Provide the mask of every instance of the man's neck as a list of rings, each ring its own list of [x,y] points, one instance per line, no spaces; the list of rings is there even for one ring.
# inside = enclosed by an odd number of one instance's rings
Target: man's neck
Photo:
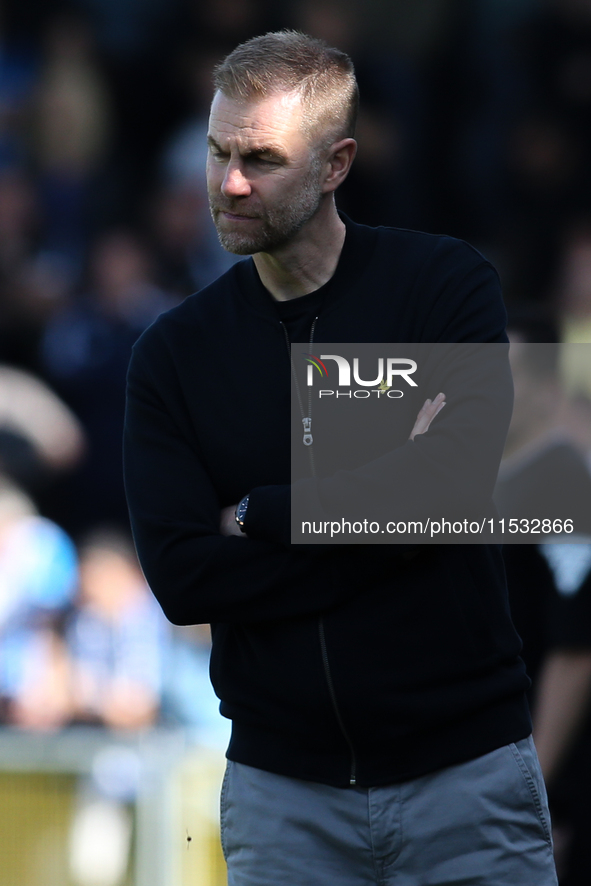
[[[320,210],[304,227],[288,245],[271,253],[257,252],[253,257],[261,282],[277,301],[285,301],[305,295],[318,289],[331,279],[335,272],[344,243],[346,230],[344,224],[340,218],[333,203],[326,211]]]

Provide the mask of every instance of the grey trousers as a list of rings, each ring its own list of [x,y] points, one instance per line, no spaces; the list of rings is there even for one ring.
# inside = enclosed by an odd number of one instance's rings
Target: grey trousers
[[[229,761],[222,788],[221,807],[222,844],[228,868],[228,886],[557,886],[546,794],[533,742],[530,738],[464,763],[401,784],[372,788],[337,788],[281,776]]]

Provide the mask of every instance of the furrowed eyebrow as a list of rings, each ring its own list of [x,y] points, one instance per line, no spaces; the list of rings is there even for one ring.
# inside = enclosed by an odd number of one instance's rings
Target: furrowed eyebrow
[[[212,147],[221,152],[222,150],[220,146],[213,137],[208,134],[207,137],[207,144],[211,147]]]
[[[286,156],[283,148],[272,144],[266,146],[256,147],[249,150],[244,156],[249,156],[268,155],[275,159],[281,160],[285,160]]]
[[[268,155],[272,158],[282,161],[287,159],[284,149],[278,145],[270,144],[266,146],[254,147],[245,152],[241,152],[241,157],[248,158],[264,155]],[[226,153],[224,150],[211,135],[207,135],[207,144],[221,153]]]

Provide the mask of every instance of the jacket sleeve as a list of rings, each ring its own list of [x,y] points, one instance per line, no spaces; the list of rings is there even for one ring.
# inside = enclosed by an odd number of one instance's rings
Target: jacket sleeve
[[[124,476],[134,540],[146,579],[170,621],[179,624],[222,622],[260,622],[324,611],[339,601],[358,592],[369,569],[362,559],[352,555],[346,583],[334,572],[334,548],[303,549],[299,546],[288,547],[270,540],[220,536],[220,505],[215,491],[187,425],[183,424],[182,410],[171,408],[175,374],[162,359],[162,349],[145,334],[135,346],[129,370],[124,438]],[[386,569],[384,559],[378,556],[369,571]],[[289,508],[289,495],[283,497],[284,507]]]

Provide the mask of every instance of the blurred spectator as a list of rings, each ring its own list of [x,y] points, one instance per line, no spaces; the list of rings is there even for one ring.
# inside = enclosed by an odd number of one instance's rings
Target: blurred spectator
[[[32,174],[23,167],[0,168],[0,360],[13,363],[36,371],[38,344],[44,326],[51,314],[61,306],[72,285],[72,271],[58,255],[42,251],[42,216],[37,183]]]
[[[80,549],[80,584],[76,605],[66,631],[67,648],[71,657],[73,716],[77,722],[93,723],[115,729],[140,729],[155,725],[159,716],[165,649],[170,640],[167,623],[146,584],[138,564],[131,541],[118,532],[97,531],[83,542]]]
[[[416,0],[411,4],[403,0],[345,0],[345,5],[355,10],[359,25],[359,37],[366,48],[373,46],[377,52],[385,52],[404,56],[420,63],[437,53],[448,38],[458,19],[459,4],[454,0]]]
[[[105,80],[95,59],[92,34],[83,22],[72,17],[55,17],[45,35],[45,58],[36,95],[32,125],[32,149],[36,166],[44,218],[44,247],[68,259],[75,267],[79,267],[93,217],[96,213],[96,175],[105,159],[111,136],[111,117],[110,100]]]
[[[31,254],[23,259],[1,285],[3,310],[0,322],[0,359],[38,374],[40,370],[39,349],[46,325],[55,313],[63,309],[71,295],[74,278],[71,265],[57,254],[39,251]]]
[[[559,355],[556,330],[533,315],[524,314],[510,323],[511,361],[515,386],[515,409],[495,495],[500,515],[506,518],[573,518],[575,535],[540,536],[541,544],[505,544],[504,551],[510,602],[514,622],[524,644],[522,653],[532,682],[534,736],[548,789],[555,833],[555,850],[561,886],[582,886],[591,880],[591,865],[588,832],[591,822],[588,801],[591,779],[591,474],[561,421],[565,396],[558,379]]]
[[[582,198],[580,168],[585,156],[585,149],[579,137],[560,120],[543,110],[537,109],[525,114],[515,126],[507,143],[507,181],[510,195],[505,221],[505,231],[498,234],[511,257],[510,295],[547,304],[552,295],[552,286],[560,256],[560,231],[566,220],[578,206]]]
[[[159,723],[191,729],[199,741],[220,746],[228,736],[228,724],[219,713],[219,704],[212,690],[209,678],[209,657],[211,642],[209,626],[194,626],[177,630],[168,623],[145,582],[130,537],[116,530],[96,529],[80,546],[80,578],[79,591],[65,633],[68,651],[71,660],[73,715],[76,722],[92,723],[114,729],[141,729]]]
[[[33,180],[19,167],[0,168],[0,280],[8,276],[20,267],[23,261],[27,259],[38,246],[40,221],[38,200]]]
[[[205,176],[209,107],[212,95],[211,73],[221,54],[214,46],[203,49],[193,47],[185,53],[183,66],[184,86],[190,109],[185,119],[164,145],[160,163],[162,184],[153,209],[153,231],[157,253],[166,280],[177,280],[176,292],[179,284],[184,285],[183,297],[207,285],[227,270],[239,257],[227,252],[220,244],[210,215]]]
[[[107,195],[110,213],[106,223],[122,224],[133,223],[137,217],[138,207],[151,183],[155,163],[164,140],[178,119],[180,102],[176,85],[177,60],[180,46],[187,36],[181,27],[181,0],[71,0],[69,6],[87,22],[93,34],[108,87],[114,125],[112,151],[109,157],[109,175],[103,186],[109,191]]]
[[[21,490],[5,481],[0,481],[0,694],[5,722],[29,728],[59,728],[69,721],[71,713],[68,674],[68,660],[59,630],[59,623],[73,599],[77,580],[77,565],[75,549],[71,541],[57,525],[37,514],[32,501]]]
[[[65,404],[39,379],[21,370],[0,364],[0,471],[11,478],[35,497],[50,488],[62,474],[73,470],[79,463],[83,455],[85,443],[83,430],[79,422]]]
[[[72,542],[54,523],[38,516],[30,499],[16,487],[4,482],[0,486],[0,705],[4,722],[24,728],[44,731],[78,723],[116,730],[135,731],[159,725],[189,729],[198,742],[221,749],[229,738],[229,723],[222,717],[209,678],[210,634],[208,625],[174,629],[167,621],[142,576],[130,537],[116,529],[100,528],[88,535],[79,546],[79,562]],[[128,800],[129,789],[122,784],[118,800]]]
[[[166,289],[180,300],[206,286],[227,270],[239,257],[226,252],[220,244],[209,211],[207,197],[202,188],[190,180],[174,184],[164,185],[154,199],[151,209],[151,230],[154,255],[158,263],[159,275]]]
[[[156,285],[152,259],[140,238],[127,230],[108,232],[94,243],[90,261],[89,286],[83,297],[67,306],[49,322],[42,345],[41,364],[54,387],[82,422],[88,441],[87,457],[63,489],[62,506],[59,522],[78,538],[95,525],[106,522],[127,527],[127,510],[123,490],[121,460],[121,441],[123,422],[126,371],[133,343],[146,326],[161,312],[175,303],[175,299]]]
[[[591,341],[591,214],[567,228],[564,236],[561,266],[556,289],[556,298],[564,339],[570,341]]]
[[[211,0],[207,3],[203,3],[198,0],[183,0],[184,28],[187,33],[197,35],[202,49],[207,49],[208,44],[214,44],[223,47],[219,57],[223,56],[237,44],[273,27],[271,18],[276,11],[273,3],[268,0]],[[280,11],[282,20],[289,14],[284,7]],[[281,21],[276,27],[285,27],[285,22]]]
[[[205,166],[207,151],[207,131],[210,105],[212,96],[212,71],[214,66],[221,58],[222,52],[214,47],[203,48],[193,46],[187,49],[183,58],[181,87],[186,96],[188,108],[186,117],[165,144],[162,156],[162,170],[165,180],[175,185],[182,184],[190,184],[206,197]]]
[[[559,269],[555,285],[555,298],[562,338],[569,346],[565,348],[561,367],[564,379],[571,396],[579,398],[579,414],[584,406],[584,401],[591,405],[591,320],[591,206],[590,214],[567,227],[562,242],[562,252]]]
[[[130,538],[119,532],[102,529],[87,537],[80,546],[80,579],[77,597],[65,629],[65,640],[69,661],[71,722],[96,726],[118,731],[136,731],[151,728],[159,722],[166,652],[170,639],[168,626],[143,577]],[[131,851],[132,819],[131,805],[136,799],[140,781],[140,761],[134,749],[105,746],[95,757],[90,776],[81,782],[70,834],[70,871],[74,882],[80,886],[115,886],[123,882]],[[96,832],[102,835],[97,845]]]
[[[23,39],[22,34],[17,37],[9,33],[6,26],[4,5],[0,11],[0,170],[20,165],[26,159],[27,123],[27,111],[33,90],[38,81],[39,60],[31,40]]]
[[[0,696],[5,724],[43,732],[79,724],[119,731],[142,731],[164,722],[167,726],[188,727],[198,742],[220,749],[228,743],[229,726],[219,713],[208,675],[209,629],[187,629],[177,639],[144,581],[130,538],[116,530],[100,529],[86,538],[79,547],[79,582],[73,545],[55,525],[34,515],[31,502],[14,487],[0,486]],[[124,881],[132,849],[133,809],[141,783],[143,766],[135,748],[107,743],[96,752],[89,775],[79,781],[69,837],[69,863],[71,880],[79,886],[117,886]]]
[[[350,53],[354,59],[359,87],[362,98],[357,126],[358,150],[352,170],[337,195],[337,203],[342,210],[363,223],[418,227],[424,222],[425,210],[424,182],[419,171],[424,158],[425,93],[420,75],[420,67],[408,46],[398,39],[386,48],[380,40],[363,38],[371,21],[364,4],[331,0],[299,0],[294,7],[294,26]],[[422,26],[429,27],[424,17]]]
[[[41,227],[39,201],[34,180],[21,167],[0,168],[0,359],[32,368],[36,367],[34,352],[40,332],[40,328],[51,305],[54,287],[49,288],[45,297],[40,300],[30,299],[25,280],[29,269],[38,253]],[[41,307],[40,316],[32,306],[32,302]]]
[[[587,0],[549,0],[540,4],[527,22],[515,32],[515,45],[524,73],[525,90],[521,103],[521,114],[508,145],[508,183],[512,192],[506,220],[506,238],[513,241],[512,256],[516,270],[512,286],[518,297],[545,300],[551,295],[548,284],[553,280],[559,258],[561,230],[568,219],[589,209],[591,197],[591,176],[587,159],[591,146],[591,131],[588,124],[591,107],[591,17]]]

